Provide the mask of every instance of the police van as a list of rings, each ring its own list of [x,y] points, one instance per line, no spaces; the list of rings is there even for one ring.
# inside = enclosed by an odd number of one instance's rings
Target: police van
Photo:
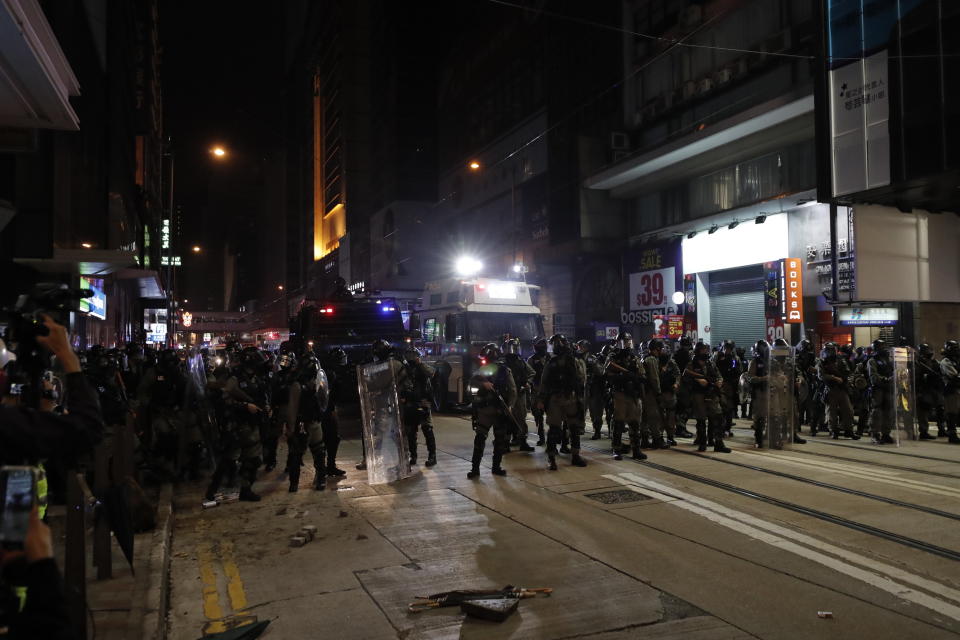
[[[480,347],[491,342],[500,345],[505,335],[520,339],[523,354],[530,355],[534,338],[545,335],[540,309],[533,304],[531,293],[539,288],[520,281],[479,278],[454,278],[427,283],[418,312],[411,317],[410,328],[420,330],[419,346],[425,351],[425,360],[438,369],[434,387],[437,404],[441,409],[470,402],[470,391],[467,384],[475,368],[482,365],[479,356]]]

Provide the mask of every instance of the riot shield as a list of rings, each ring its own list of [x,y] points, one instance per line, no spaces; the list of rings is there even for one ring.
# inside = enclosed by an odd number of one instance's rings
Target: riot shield
[[[788,346],[771,346],[768,351],[767,362],[766,410],[762,443],[764,449],[781,449],[789,447],[792,443],[796,428],[797,415],[795,390],[797,378],[793,349]]]
[[[893,373],[891,377],[892,390],[890,396],[894,404],[892,413],[893,423],[891,431],[891,435],[899,447],[905,443],[917,441],[919,436],[916,418],[915,369],[915,355],[913,349],[908,347],[895,347],[890,350]]]
[[[406,440],[403,436],[401,419],[394,371],[388,362],[361,365],[357,367],[358,387],[360,398],[368,480],[369,484],[381,484],[393,482],[411,476],[411,471]]]

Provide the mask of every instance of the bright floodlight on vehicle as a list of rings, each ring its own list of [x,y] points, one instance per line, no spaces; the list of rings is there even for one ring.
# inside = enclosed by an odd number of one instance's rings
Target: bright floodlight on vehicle
[[[455,267],[457,274],[461,276],[470,276],[478,274],[482,268],[482,263],[475,258],[467,256],[462,256],[456,260]]]

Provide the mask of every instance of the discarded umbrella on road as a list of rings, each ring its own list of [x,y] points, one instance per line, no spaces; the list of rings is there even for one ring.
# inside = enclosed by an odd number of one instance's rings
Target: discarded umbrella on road
[[[417,601],[412,603],[408,607],[408,611],[415,613],[442,607],[460,606],[463,611],[473,616],[499,621],[505,620],[515,609],[520,599],[532,598],[538,594],[551,595],[553,588],[526,588],[509,585],[501,589],[482,590],[456,590],[434,594],[427,596],[417,596]],[[512,600],[515,602],[496,604],[498,600]]]

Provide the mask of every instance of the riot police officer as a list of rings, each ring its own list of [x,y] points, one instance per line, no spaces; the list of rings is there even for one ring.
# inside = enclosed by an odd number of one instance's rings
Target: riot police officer
[[[603,374],[603,365],[596,355],[590,353],[590,342],[586,340],[580,340],[575,343],[575,353],[584,363],[586,374],[586,381],[584,401],[589,413],[594,432],[591,439],[596,440],[601,438],[605,397],[605,380]]]
[[[677,407],[677,394],[680,384],[682,374],[677,364],[664,344],[658,357],[660,392],[660,401],[663,417],[663,428],[666,443],[672,446],[676,445],[675,437],[679,437],[676,415]]]
[[[520,451],[534,452],[534,448],[527,443],[528,428],[526,420],[530,398],[530,392],[536,373],[532,367],[523,359],[520,353],[520,341],[516,338],[508,338],[503,343],[502,348],[504,363],[509,367],[518,391],[516,400],[511,408],[515,432],[512,439],[511,446],[517,446]]]
[[[728,430],[734,426],[734,419],[739,402],[738,393],[739,378],[741,373],[740,362],[737,356],[735,342],[731,340],[724,340],[720,350],[714,358],[714,363],[720,373],[722,384],[720,391],[721,406],[725,431],[732,435]]]
[[[430,406],[433,400],[432,381],[434,369],[422,362],[420,353],[414,346],[408,346],[403,353],[404,363],[397,373],[397,389],[401,408],[403,427],[407,437],[411,465],[417,465],[417,435],[418,429],[422,431],[428,452],[425,466],[430,467],[436,465],[436,445],[432,422]]]
[[[948,441],[952,444],[960,444],[960,437],[957,432],[960,427],[960,344],[955,340],[947,340],[941,353],[944,357],[940,360],[940,366],[944,387],[944,404]]]
[[[266,471],[271,471],[277,466],[277,450],[280,434],[294,427],[287,424],[288,418],[290,389],[297,381],[297,361],[293,352],[283,352],[277,359],[277,370],[271,381],[271,398],[272,412],[271,419],[267,422],[265,432],[261,434],[264,452],[264,466]]]
[[[329,401],[326,377],[316,357],[309,353],[301,359],[293,373],[288,396],[287,434],[288,452],[286,469],[289,480],[289,492],[296,492],[299,487],[299,482],[304,453],[308,447],[312,455],[315,474],[313,486],[315,490],[325,490],[326,474],[326,453],[321,421],[321,416]]]
[[[351,377],[348,365],[348,355],[343,348],[337,347],[330,351],[327,363],[324,367],[329,385],[329,394],[327,406],[321,416],[321,421],[327,458],[326,470],[329,477],[342,477],[347,473],[335,465],[341,439],[339,433],[339,416],[336,408],[344,400]]]
[[[891,388],[893,376],[893,366],[889,358],[889,352],[884,340],[877,339],[872,342],[873,356],[867,363],[867,376],[870,387],[870,409],[869,424],[874,444],[893,444],[894,441],[890,434],[894,420]]]
[[[612,438],[613,456],[615,460],[622,460],[622,437],[625,425],[628,426],[632,458],[642,460],[648,458],[640,449],[640,422],[641,416],[640,397],[643,392],[644,378],[644,371],[633,350],[634,345],[632,335],[622,331],[617,338],[618,347],[610,357],[605,367],[605,374],[613,391],[614,409],[614,418]]]
[[[941,375],[940,363],[935,360],[933,350],[929,344],[924,343],[918,346],[918,356],[916,361],[917,399],[917,419],[919,427],[919,440],[931,440],[944,435],[943,422],[943,383]],[[929,424],[931,417],[938,423],[938,436],[929,435]]]
[[[221,452],[206,495],[207,500],[213,500],[225,476],[236,471],[240,478],[241,484],[239,499],[243,501],[259,501],[261,497],[252,490],[262,459],[262,448],[260,440],[260,422],[268,417],[269,407],[269,390],[263,378],[265,359],[256,347],[247,347],[239,354],[239,364],[231,372],[223,386],[223,400],[226,411],[226,423],[221,425]]]
[[[583,361],[575,356],[572,352],[567,338],[561,334],[556,334],[550,337],[550,343],[553,349],[553,357],[546,363],[540,385],[538,400],[541,407],[545,408],[548,428],[547,451],[550,470],[557,470],[556,460],[557,446],[562,439],[562,431],[566,430],[571,447],[571,465],[583,467],[588,465],[580,455],[580,431],[584,425],[584,410],[583,395],[586,382],[586,371]]]
[[[663,342],[656,338],[650,340],[647,344],[648,355],[642,361],[645,383],[642,404],[642,425],[644,432],[644,438],[648,438],[656,448],[666,448],[675,443],[672,438],[668,441],[663,438],[663,420],[660,357],[664,350]]]
[[[527,363],[533,369],[534,375],[531,384],[531,397],[537,397],[539,393],[539,387],[544,367],[549,358],[547,342],[545,338],[539,337],[534,339],[534,353],[528,358]],[[544,446],[545,440],[544,412],[535,402],[532,411],[537,429],[538,437],[537,446]]]
[[[696,419],[698,451],[706,451],[707,445],[713,443],[715,452],[730,453],[723,441],[723,435],[725,428],[719,398],[722,383],[719,372],[710,360],[710,346],[701,342],[695,345],[692,358],[683,374],[689,388],[693,413]]]
[[[175,350],[167,349],[160,353],[156,364],[143,375],[138,391],[138,404],[146,422],[145,426],[147,449],[151,466],[171,478],[176,475],[176,460],[178,448],[178,435],[181,428],[179,412],[184,398],[186,383],[179,356]]]
[[[833,343],[827,343],[822,350],[817,367],[818,380],[826,391],[827,421],[833,439],[839,439],[841,432],[844,436],[854,440],[859,440],[859,436],[853,432],[853,409],[848,390],[848,383],[851,373],[847,365],[847,359],[839,357],[837,346]]]
[[[687,438],[694,436],[685,428],[691,409],[691,403],[688,384],[679,384],[676,395],[676,425],[675,436]],[[676,364],[681,376],[692,358],[692,351],[693,347],[691,339],[687,336],[681,336],[678,341],[676,350],[673,355],[673,359]]]
[[[508,446],[512,417],[509,413],[509,408],[516,400],[517,390],[512,374],[507,366],[500,361],[500,350],[495,344],[489,343],[480,350],[480,357],[485,358],[486,364],[476,370],[470,380],[471,387],[478,390],[473,395],[473,427],[475,435],[472,459],[472,467],[467,476],[470,480],[479,476],[479,467],[483,454],[488,433],[492,428],[494,433],[492,465],[493,475],[505,476],[506,472],[500,464]]]
[[[803,375],[808,386],[808,393],[798,407],[799,411],[799,420],[798,427],[805,423],[815,427],[813,414],[814,410],[814,392],[816,376],[816,356],[811,340],[803,339],[798,344],[796,350],[796,370],[799,375]]]

